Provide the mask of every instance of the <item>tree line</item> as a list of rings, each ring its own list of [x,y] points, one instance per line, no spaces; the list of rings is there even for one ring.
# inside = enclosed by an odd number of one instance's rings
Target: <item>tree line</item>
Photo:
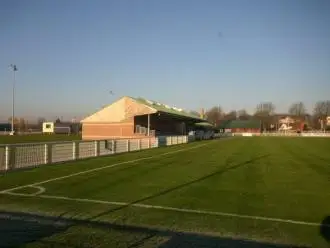
[[[31,123],[26,120],[25,118],[19,117],[15,117],[14,120],[14,126],[15,130],[20,131],[26,132],[31,130],[35,130],[38,131],[42,130],[42,126],[45,121],[46,123],[46,118],[42,117],[40,117],[38,118],[36,124],[35,122]],[[63,121],[59,118],[56,118],[55,123],[60,123]],[[9,117],[8,119],[8,123],[11,123],[12,121],[12,117]]]
[[[302,102],[298,102],[292,103],[288,109],[287,113],[276,113],[276,109],[275,105],[271,102],[263,102],[257,105],[255,109],[254,113],[250,114],[244,109],[237,110],[233,110],[228,112],[224,112],[220,106],[215,106],[205,111],[205,116],[206,120],[215,125],[218,125],[221,121],[232,120],[247,120],[256,119],[261,121],[266,129],[268,129],[273,125],[278,122],[279,115],[289,115],[304,121],[311,129],[323,129],[330,128],[326,126],[326,119],[330,114],[330,99],[325,101],[319,101],[315,103],[312,113],[308,113],[305,104]],[[191,114],[200,115],[197,111],[192,111]]]
[[[211,108],[205,111],[205,119],[209,122],[216,126],[222,121],[231,120],[249,120],[256,119],[262,122],[265,129],[269,129],[273,125],[278,122],[278,117],[274,103],[268,102],[262,102],[256,106],[254,113],[250,114],[244,109],[232,110],[228,112],[224,112],[220,105]],[[288,115],[296,117],[308,124],[309,128],[314,129],[330,129],[330,126],[326,126],[326,119],[330,114],[330,99],[325,101],[319,101],[315,103],[313,110],[311,114],[308,113],[303,102],[298,102],[292,103],[288,109],[287,113],[280,113],[281,116]],[[23,118],[16,118],[14,120],[15,129],[22,131],[27,131],[30,129],[42,129],[42,124],[47,119],[40,117],[34,125]],[[200,113],[196,111],[190,111],[191,115],[200,116]],[[59,124],[62,120],[58,118],[54,121]],[[11,118],[9,118],[7,122],[11,123]]]
[[[30,122],[24,118],[20,117],[15,117],[13,122],[15,130],[20,131],[26,132],[32,130],[41,130],[42,128],[42,123],[46,121],[46,119],[42,117],[39,117],[37,121],[37,123],[31,122]],[[12,123],[12,117],[9,117],[8,119],[8,123]]]

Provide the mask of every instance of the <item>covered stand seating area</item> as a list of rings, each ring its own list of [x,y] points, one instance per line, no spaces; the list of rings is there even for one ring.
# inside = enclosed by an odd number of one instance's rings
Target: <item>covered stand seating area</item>
[[[148,136],[164,136],[187,135],[190,131],[194,131],[196,128],[196,123],[200,123],[202,121],[198,118],[194,118],[172,114],[160,111],[152,114],[140,115],[134,117],[135,133],[138,134],[144,134]]]
[[[186,112],[182,109],[168,106],[168,105],[140,98],[137,98],[134,100],[141,104],[145,105],[149,107],[151,111],[145,114],[138,114],[134,116],[134,130],[135,134],[144,134],[148,136],[156,136],[187,135],[191,131],[195,129],[195,123],[206,122],[203,118],[191,114]]]

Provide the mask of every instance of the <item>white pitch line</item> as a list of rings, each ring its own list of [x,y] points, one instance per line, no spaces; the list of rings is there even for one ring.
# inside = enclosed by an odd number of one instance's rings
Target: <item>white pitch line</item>
[[[184,208],[177,208],[173,207],[163,206],[144,204],[133,204],[125,202],[106,201],[102,200],[98,200],[79,198],[74,198],[62,196],[46,195],[37,195],[25,194],[8,192],[4,194],[21,196],[26,197],[34,197],[47,199],[58,200],[63,200],[77,202],[92,203],[108,205],[123,206],[140,208],[149,209],[155,209],[176,212],[195,214],[197,214],[226,217],[231,217],[243,219],[256,220],[272,222],[276,222],[290,224],[310,226],[314,226],[318,227],[321,225],[320,223],[303,221],[294,220],[269,217],[261,216],[247,215],[231,213],[223,212],[190,209]],[[326,224],[322,226],[329,227],[330,225]]]
[[[41,186],[32,186],[30,187],[35,188],[39,190],[37,191],[38,192],[31,194],[35,196],[41,194],[45,192],[47,190],[43,187]]]
[[[75,173],[74,173],[64,176],[53,178],[46,180],[30,184],[20,186],[0,191],[0,195],[2,193],[8,193],[8,192],[20,189],[27,187],[31,187],[46,183],[60,180],[65,179],[72,177],[89,173],[102,170],[120,165],[131,163],[135,163],[141,161],[159,157],[164,156],[171,154],[182,152],[190,150],[199,148],[210,144],[212,142],[204,144],[203,144],[195,146],[189,148],[181,149],[152,156],[145,157],[127,161],[117,163],[109,165],[83,171]]]

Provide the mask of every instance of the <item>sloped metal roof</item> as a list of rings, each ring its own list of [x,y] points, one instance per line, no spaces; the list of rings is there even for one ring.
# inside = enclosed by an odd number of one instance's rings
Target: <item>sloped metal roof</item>
[[[189,118],[199,120],[204,121],[206,120],[198,116],[193,115],[187,112],[182,109],[177,108],[168,106],[168,105],[160,103],[153,101],[148,100],[143,98],[138,98],[130,97],[139,103],[143,104],[154,109],[159,112],[164,112],[170,114],[176,115]]]

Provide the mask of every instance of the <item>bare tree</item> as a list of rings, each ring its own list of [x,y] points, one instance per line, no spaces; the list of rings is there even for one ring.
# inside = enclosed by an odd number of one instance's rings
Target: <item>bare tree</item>
[[[14,118],[14,123],[13,121],[14,127],[15,130],[18,126],[19,124],[19,118],[15,117]],[[12,121],[12,117],[9,117],[8,120],[9,123],[13,122]]]
[[[305,106],[303,102],[296,102],[298,103],[293,103],[290,107],[288,113],[289,111],[289,114],[297,116],[302,116],[306,114],[306,110]]]
[[[237,111],[235,110],[233,110],[229,112],[224,115],[224,119],[227,120],[233,120],[237,119]]]
[[[27,123],[25,119],[23,118],[19,118],[19,120],[18,127],[20,131],[26,131],[26,125]]]
[[[237,111],[237,115],[239,120],[246,120],[250,119],[250,116],[245,109],[242,109]]]
[[[274,129],[273,128],[274,120],[274,116],[275,108],[274,104],[270,102],[264,102],[257,105],[255,115],[254,113],[254,118],[261,121],[262,130],[266,131]]]
[[[14,120],[14,125],[18,124],[19,122],[19,118],[15,117]],[[9,123],[11,123],[12,119],[12,117],[9,117],[8,120]]]
[[[46,122],[46,118],[42,117],[39,117],[37,121],[38,124],[41,125],[42,125],[43,122]]]
[[[314,121],[315,125],[318,121],[319,125],[316,125],[322,129],[325,129],[326,119],[329,115],[330,117],[330,100],[326,100],[328,101],[320,101],[315,104],[314,111]]]
[[[213,107],[207,111],[206,110],[205,116],[206,114],[206,120],[215,125],[221,120],[223,114],[222,110],[220,106],[217,106]]]
[[[330,100],[326,100],[328,101],[320,101],[315,104],[314,110],[314,114],[318,116],[319,117],[325,117],[330,116]]]
[[[256,108],[255,116],[269,116],[274,114],[275,108],[274,104],[270,102],[264,102],[259,104],[258,104]]]
[[[42,129],[42,125],[45,121],[46,123],[46,118],[42,117],[39,117],[37,121],[37,125],[35,127],[39,129]]]
[[[15,117],[14,120],[14,128],[18,129],[20,131],[25,131],[26,127],[26,120],[23,118]],[[8,120],[11,124],[12,117],[10,117],[9,116]]]

